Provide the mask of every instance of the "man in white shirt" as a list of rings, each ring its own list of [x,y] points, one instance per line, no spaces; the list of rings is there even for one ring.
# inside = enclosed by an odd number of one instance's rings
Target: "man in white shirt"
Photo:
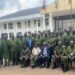
[[[38,63],[39,56],[41,52],[41,49],[40,48],[36,43],[32,50],[32,53],[30,57],[31,63],[31,67],[36,67]]]

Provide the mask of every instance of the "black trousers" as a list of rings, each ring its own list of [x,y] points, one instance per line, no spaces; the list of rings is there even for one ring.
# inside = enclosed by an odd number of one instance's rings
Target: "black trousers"
[[[42,65],[45,67],[49,67],[50,66],[51,58],[47,56],[45,57],[44,55],[41,59],[42,61]]]

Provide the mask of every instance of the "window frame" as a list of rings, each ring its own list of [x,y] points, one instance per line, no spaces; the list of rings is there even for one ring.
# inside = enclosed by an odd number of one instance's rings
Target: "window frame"
[[[13,29],[13,23],[8,23],[8,29]]]

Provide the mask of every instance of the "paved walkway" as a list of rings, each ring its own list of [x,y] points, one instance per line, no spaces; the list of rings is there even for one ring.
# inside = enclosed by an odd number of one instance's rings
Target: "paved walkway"
[[[37,69],[25,68],[20,68],[19,66],[16,66],[12,67],[8,67],[0,68],[0,75],[75,75],[75,68],[74,68],[71,70],[65,73],[60,70],[62,69],[57,69],[51,70],[53,69],[48,69],[42,68],[44,69],[35,68]]]

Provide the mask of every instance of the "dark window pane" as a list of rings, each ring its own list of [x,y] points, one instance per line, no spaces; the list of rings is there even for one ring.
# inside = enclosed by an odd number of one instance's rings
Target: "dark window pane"
[[[47,17],[45,20],[45,25],[48,26],[49,24],[49,19]]]
[[[31,21],[28,21],[28,27],[30,27],[31,23]]]
[[[13,29],[13,24],[12,23],[8,23],[8,29]]]
[[[7,24],[4,24],[4,29],[7,29]]]
[[[8,34],[6,33],[2,33],[1,36],[1,38],[8,38]]]
[[[40,18],[38,21],[38,25],[40,28]]]
[[[21,22],[17,22],[17,28],[21,28]]]
[[[35,19],[34,22],[34,27],[36,25],[37,21]]]
[[[15,35],[13,33],[9,33],[9,37],[11,38]]]

